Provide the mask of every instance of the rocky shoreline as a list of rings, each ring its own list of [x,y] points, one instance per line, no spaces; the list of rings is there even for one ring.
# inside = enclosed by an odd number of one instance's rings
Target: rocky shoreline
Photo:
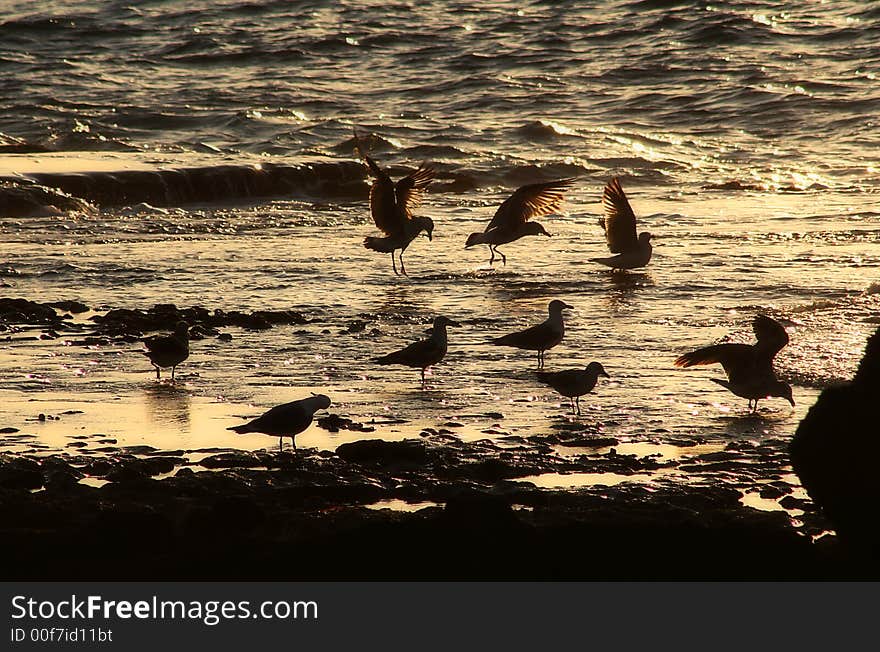
[[[663,480],[563,490],[543,489],[520,479],[548,473],[611,473],[627,475],[657,470],[658,459],[616,454],[562,458],[533,445],[504,449],[488,441],[465,444],[446,434],[425,432],[422,439],[397,442],[366,440],[341,445],[336,451],[248,452],[227,450],[161,451],[143,447],[121,449],[104,457],[69,454],[0,456],[1,553],[8,579],[268,579],[770,579],[877,578],[877,568],[864,566],[832,535],[813,542],[828,526],[809,501],[787,496],[789,506],[804,510],[794,521],[785,511],[761,511],[742,505],[739,484],[758,471],[773,478],[769,467],[785,465],[783,450],[742,445],[665,464],[694,475],[694,482]],[[782,479],[765,485],[770,496],[791,490]],[[727,482],[717,481],[719,472],[730,476]]]
[[[669,579],[877,579],[877,563],[864,560],[831,533],[832,528],[803,493],[790,468],[787,439],[741,440],[690,452],[702,439],[661,440],[680,452],[674,455],[621,453],[619,440],[566,420],[550,423],[545,434],[461,441],[452,422],[422,430],[419,437],[401,441],[370,439],[340,444],[334,451],[248,452],[230,449],[161,450],[146,446],[120,446],[105,434],[73,435],[63,451],[37,445],[35,436],[11,426],[1,430],[7,444],[20,443],[21,453],[0,453],[0,553],[8,579],[176,580],[195,579]],[[147,310],[103,309],[86,320],[72,318],[90,309],[74,301],[46,304],[19,299],[0,299],[0,323],[10,339],[42,339],[76,334],[84,344],[129,341],[185,318],[196,336],[224,338],[223,326],[260,330],[280,324],[309,324],[317,319],[293,310],[249,313],[158,305]],[[316,422],[324,430],[381,433],[382,423],[359,423],[333,412]],[[369,335],[370,314],[347,323],[326,326]],[[587,482],[566,489],[565,477],[591,476]],[[760,510],[746,504],[744,495],[767,502]]]

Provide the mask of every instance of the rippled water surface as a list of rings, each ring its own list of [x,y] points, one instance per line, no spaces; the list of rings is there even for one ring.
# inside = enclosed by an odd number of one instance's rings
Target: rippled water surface
[[[246,310],[296,308],[309,322],[255,333],[229,327],[232,341],[196,340],[176,387],[158,384],[136,344],[87,347],[21,339],[40,330],[26,329],[0,345],[0,422],[31,432],[52,449],[70,445],[72,432],[167,448],[275,446],[273,438],[228,434],[224,428],[271,405],[321,390],[333,398],[335,412],[377,425],[374,435],[310,429],[297,442],[326,448],[362,436],[404,437],[428,427],[503,442],[566,425],[568,402],[534,381],[534,359],[527,353],[485,345],[489,338],[542,321],[553,297],[574,305],[564,342],[547,355],[549,370],[601,361],[612,377],[582,401],[587,429],[632,442],[788,437],[823,386],[850,376],[877,321],[880,255],[880,81],[880,10],[862,2],[792,3],[748,2],[487,3],[239,2],[56,2],[48,10],[27,2],[0,2],[0,150],[3,175],[64,170],[322,163],[353,170],[352,128],[371,135],[372,154],[397,176],[428,160],[439,172],[421,211],[437,223],[433,241],[418,238],[405,255],[410,278],[394,277],[387,257],[362,248],[362,237],[374,233],[366,201],[367,178],[342,187],[328,175],[323,189],[158,206],[103,202],[92,210],[0,218],[2,295],[45,301],[76,298],[95,309],[77,321],[112,307],[145,308],[157,303]],[[770,399],[754,417],[740,400],[709,381],[722,369],[675,370],[671,362],[681,353],[727,336],[750,342],[750,319],[758,311],[783,321],[792,340],[776,361],[781,376],[794,385],[797,406]],[[463,249],[468,233],[482,229],[500,202],[520,184],[565,176],[577,178],[563,215],[541,219],[553,238],[528,238],[503,248],[509,263],[489,269],[486,248]],[[656,235],[655,257],[644,271],[615,275],[588,260],[607,254],[598,220],[602,186],[619,175],[642,226]],[[459,320],[463,327],[450,330],[450,353],[420,390],[417,370],[374,366],[369,359],[421,337],[437,313]],[[61,416],[60,421],[27,421],[41,413]],[[82,439],[87,450],[101,447],[96,439]]]

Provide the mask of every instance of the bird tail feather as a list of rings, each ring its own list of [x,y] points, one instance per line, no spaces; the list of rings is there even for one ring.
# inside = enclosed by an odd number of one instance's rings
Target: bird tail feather
[[[365,238],[363,243],[365,248],[383,253],[389,253],[393,252],[395,248],[392,243],[390,243],[388,238],[384,238],[371,236]]]

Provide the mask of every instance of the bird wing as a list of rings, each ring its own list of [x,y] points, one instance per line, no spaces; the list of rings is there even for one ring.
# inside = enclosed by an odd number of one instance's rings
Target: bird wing
[[[300,400],[284,404],[272,408],[249,424],[250,428],[269,434],[283,433],[287,434],[302,431],[311,423],[312,417],[311,413],[305,410]]]
[[[636,219],[633,211],[622,188],[618,177],[614,177],[604,188],[602,200],[604,215],[604,219],[599,220],[604,229],[608,246],[612,253],[622,253],[637,247]]]
[[[495,227],[512,228],[524,223],[530,219],[559,212],[564,200],[564,194],[571,186],[574,180],[570,178],[553,181],[524,185],[519,188],[501,204],[485,231]]]
[[[771,359],[783,348],[789,343],[789,337],[785,329],[780,323],[773,319],[764,315],[756,315],[752,324],[757,340],[755,347],[757,351]]]
[[[549,322],[546,321],[522,331],[512,333],[502,336],[491,341],[495,345],[509,346],[533,350],[540,350],[549,341],[553,339],[555,333]]]
[[[417,341],[412,343],[400,350],[379,358],[376,361],[380,364],[401,364],[414,367],[427,366],[436,362],[437,356],[442,357],[442,353],[441,348],[433,337],[426,339]]]
[[[732,383],[745,382],[752,380],[759,369],[756,347],[747,344],[737,343],[724,343],[699,349],[681,356],[675,360],[675,366],[684,368],[701,365],[720,363],[729,379]]]
[[[375,178],[370,190],[370,204],[371,212],[375,225],[382,231],[388,235],[393,235],[402,231],[404,227],[404,217],[397,208],[395,186],[389,175],[383,170],[378,165],[372,158],[365,154],[364,158],[371,172]]]
[[[432,182],[436,173],[434,168],[423,163],[416,171],[398,181],[395,188],[395,193],[397,206],[408,219],[412,218],[413,211],[420,205],[424,194],[428,185]]]

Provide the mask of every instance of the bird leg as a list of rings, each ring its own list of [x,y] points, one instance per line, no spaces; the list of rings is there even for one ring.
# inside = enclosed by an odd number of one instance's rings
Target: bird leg
[[[158,365],[154,365],[156,370],[157,378],[157,380],[160,379],[160,368]]]
[[[503,265],[506,266],[506,259],[505,255],[501,251],[497,249],[497,244],[496,247],[495,252],[499,255],[501,256]]]
[[[426,385],[426,381],[425,374],[426,368],[422,368],[421,371],[421,380],[422,388],[424,389]]]
[[[577,415],[580,416],[581,414],[579,403],[579,396],[575,398],[575,403],[577,407]]]
[[[395,275],[399,275],[398,271],[397,271],[395,258],[394,253],[392,250],[391,255],[393,268]]]
[[[399,255],[399,259],[401,264],[401,271],[402,275],[407,276],[409,275],[406,273],[403,258],[403,251],[402,249]]]
[[[171,377],[172,383],[173,383],[175,379],[175,375],[176,365],[175,365],[173,366],[172,367],[172,372]]]
[[[493,263],[495,258],[495,253],[493,249],[493,245],[488,245],[488,246],[490,250],[490,262],[489,260],[490,267]]]
[[[282,453],[283,451],[283,437],[279,437],[279,453]]]
[[[538,353],[538,367],[539,369],[543,368],[544,364],[543,351],[539,350]]]

